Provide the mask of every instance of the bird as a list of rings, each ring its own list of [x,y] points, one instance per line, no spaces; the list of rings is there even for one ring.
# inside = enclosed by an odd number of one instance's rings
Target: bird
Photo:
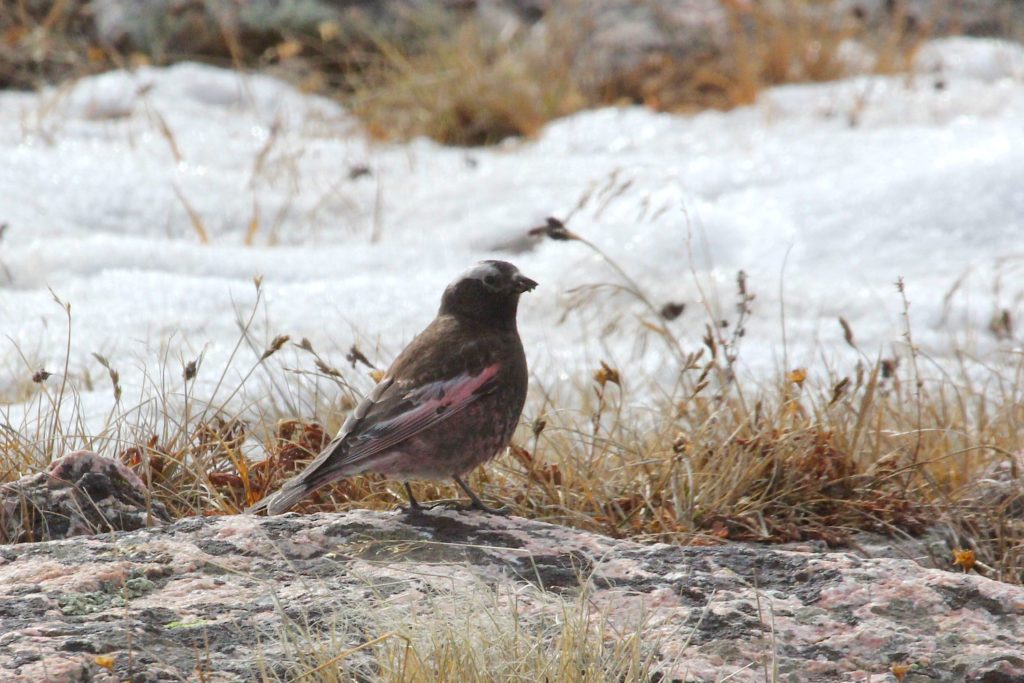
[[[445,288],[436,317],[401,352],[377,384],[349,415],[336,436],[304,470],[283,484],[279,490],[250,507],[247,512],[265,511],[270,515],[280,514],[323,485],[360,473],[375,472],[403,481],[411,513],[424,510],[409,487],[409,480],[453,480],[470,498],[470,508],[501,514],[506,510],[485,505],[466,483],[464,476],[508,446],[522,412],[528,388],[528,366],[516,319],[520,295],[535,289],[538,283],[522,274],[512,263],[487,259],[466,270]]]

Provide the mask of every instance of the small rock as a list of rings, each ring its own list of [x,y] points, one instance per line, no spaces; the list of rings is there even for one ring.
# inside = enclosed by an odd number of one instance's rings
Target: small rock
[[[169,521],[169,515],[161,503],[154,501],[147,507],[148,490],[140,478],[122,463],[83,450],[71,453],[53,462],[46,471],[0,486],[0,543],[13,543],[54,540],[113,531],[134,530]]]

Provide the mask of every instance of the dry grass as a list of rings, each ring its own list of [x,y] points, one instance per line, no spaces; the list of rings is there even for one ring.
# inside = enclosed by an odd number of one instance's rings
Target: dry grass
[[[548,120],[582,109],[609,104],[638,103],[663,111],[694,111],[710,108],[727,109],[752,103],[763,89],[785,83],[834,80],[854,73],[906,73],[925,32],[908,32],[904,15],[898,8],[884,27],[868,29],[857,16],[839,14],[827,1],[816,6],[803,2],[750,3],[721,0],[728,19],[728,48],[709,43],[704,49],[681,49],[693,36],[667,23],[666,30],[678,34],[671,48],[648,53],[631,68],[608,77],[588,73],[577,61],[590,35],[569,13],[561,22],[554,20],[542,37],[526,32],[497,40],[469,21],[453,32],[436,32],[411,49],[397,44],[378,44],[380,51],[365,57],[365,68],[352,72],[349,82],[353,93],[342,98],[375,136],[401,140],[421,134],[447,144],[486,144],[514,136],[531,136]],[[856,43],[868,63],[855,65],[842,54]]]
[[[420,595],[415,610],[403,601],[392,606],[383,598],[371,609],[345,611],[315,625],[286,618],[280,632],[266,643],[283,649],[283,662],[275,662],[262,650],[258,655],[262,681],[318,681],[333,682],[371,680],[393,683],[476,682],[521,680],[586,683],[608,681],[651,681],[657,653],[662,636],[651,636],[642,615],[638,623],[613,625],[607,612],[594,606],[585,577],[581,577],[582,590],[573,598],[564,598],[528,585],[496,587],[480,584],[460,589],[457,595],[444,591]]]
[[[43,83],[72,78],[111,67],[104,52],[89,43],[87,25],[91,20],[80,0],[57,0],[53,2],[38,0],[0,0],[0,88],[33,88]]]
[[[750,3],[737,0],[720,0],[728,18],[729,49],[708,49],[679,58],[668,52],[656,53],[611,83],[604,84],[605,98],[611,102],[623,98],[665,111],[695,111],[709,108],[728,109],[753,103],[765,88],[787,83],[831,81],[858,73],[890,74],[907,72],[912,65],[914,55],[926,36],[926,30],[909,30],[902,4],[896,4],[893,12],[882,26],[869,28],[856,13],[843,14],[830,2],[815,3],[798,0]],[[851,52],[857,52],[863,59],[850,59]]]
[[[472,22],[461,25],[453,35],[435,34],[422,49],[412,54],[396,45],[380,45],[380,54],[374,57],[365,69],[351,76],[352,93],[343,99],[364,123],[372,136],[385,139],[404,139],[424,135],[445,144],[476,145],[495,143],[509,137],[534,135],[546,122],[593,105],[574,78],[567,47],[552,40],[541,51],[521,36],[504,40],[494,39]]]

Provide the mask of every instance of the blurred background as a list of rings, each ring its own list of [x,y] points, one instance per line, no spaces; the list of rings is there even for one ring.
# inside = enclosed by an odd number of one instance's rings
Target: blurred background
[[[375,138],[402,141],[422,134],[443,143],[471,146],[499,142],[511,136],[535,135],[546,122],[579,110],[607,105],[642,104],[657,111],[690,112],[750,105],[765,88],[786,83],[828,81],[856,74],[906,74],[924,42],[951,35],[1021,39],[1024,7],[1018,0],[670,0],[306,0],[297,3],[271,0],[58,0],[50,2],[4,0],[0,16],[2,33],[0,88],[30,89],[115,69],[191,61],[274,74],[305,92],[322,94],[344,103]]]

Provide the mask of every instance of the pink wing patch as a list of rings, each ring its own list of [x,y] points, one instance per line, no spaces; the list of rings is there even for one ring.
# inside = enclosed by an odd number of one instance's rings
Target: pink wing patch
[[[448,380],[434,382],[410,390],[401,396],[382,400],[367,411],[366,420],[348,435],[350,448],[344,460],[347,465],[387,450],[407,439],[460,412],[493,389],[501,365],[496,363],[487,367],[477,375],[462,374]],[[374,408],[385,408],[380,414],[374,415]],[[384,403],[392,401],[395,405],[385,407]]]

